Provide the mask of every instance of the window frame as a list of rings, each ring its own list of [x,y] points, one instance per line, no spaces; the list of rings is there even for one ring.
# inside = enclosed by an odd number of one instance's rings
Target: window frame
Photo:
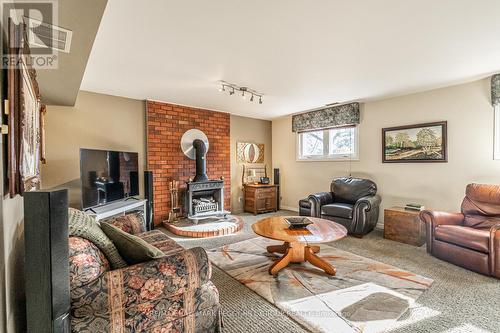
[[[302,162],[305,161],[337,161],[341,162],[350,161],[359,161],[359,125],[351,125],[347,126],[330,127],[321,129],[316,129],[308,131],[296,132],[296,161]],[[348,154],[329,154],[330,134],[330,130],[340,129],[344,129],[347,128],[353,128],[354,132],[353,141],[354,153]],[[320,156],[318,155],[302,156],[302,134],[309,132],[317,132],[319,131],[323,131],[323,150],[324,154]]]

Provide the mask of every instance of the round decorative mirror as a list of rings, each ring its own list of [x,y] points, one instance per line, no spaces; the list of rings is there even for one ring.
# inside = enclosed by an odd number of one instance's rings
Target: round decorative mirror
[[[197,139],[201,140],[205,143],[207,152],[209,148],[209,142],[207,137],[203,131],[196,129],[190,129],[184,133],[181,139],[181,149],[185,155],[189,158],[193,160],[195,159],[195,149],[193,145],[193,141]]]

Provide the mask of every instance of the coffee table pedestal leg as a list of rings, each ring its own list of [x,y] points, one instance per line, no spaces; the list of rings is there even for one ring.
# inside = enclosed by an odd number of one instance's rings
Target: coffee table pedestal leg
[[[336,275],[336,270],[333,266],[317,256],[316,254],[320,250],[319,246],[307,246],[306,244],[298,242],[286,242],[282,245],[274,245],[266,247],[269,253],[280,253],[284,255],[273,264],[269,269],[269,274],[276,276],[279,271],[287,266],[291,263],[299,263],[307,261],[313,265],[323,270],[330,275]]]
[[[328,274],[334,276],[336,273],[336,268],[316,255],[315,253],[319,251],[314,251],[314,249],[306,245],[305,250],[305,259],[313,265],[323,270]]]
[[[287,242],[283,243],[285,244],[279,245],[275,245],[267,246],[267,252],[272,253],[276,253],[285,254],[286,251],[289,247],[289,243]]]

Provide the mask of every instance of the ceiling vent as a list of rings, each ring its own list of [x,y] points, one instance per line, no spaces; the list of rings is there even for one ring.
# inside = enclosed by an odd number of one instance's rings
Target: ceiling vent
[[[28,37],[30,46],[51,48],[62,52],[69,53],[72,39],[73,31],[37,20],[29,17],[25,17],[26,23],[28,27]]]

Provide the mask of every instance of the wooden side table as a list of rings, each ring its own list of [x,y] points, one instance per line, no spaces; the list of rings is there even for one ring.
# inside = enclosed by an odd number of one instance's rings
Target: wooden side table
[[[412,245],[417,246],[422,246],[426,241],[426,226],[419,218],[419,211],[407,210],[402,207],[392,207],[384,210],[384,238]]]
[[[273,212],[277,211],[277,185],[265,184],[244,184],[244,198],[245,202],[244,207],[244,211],[252,213],[255,215],[259,213],[269,212]]]

